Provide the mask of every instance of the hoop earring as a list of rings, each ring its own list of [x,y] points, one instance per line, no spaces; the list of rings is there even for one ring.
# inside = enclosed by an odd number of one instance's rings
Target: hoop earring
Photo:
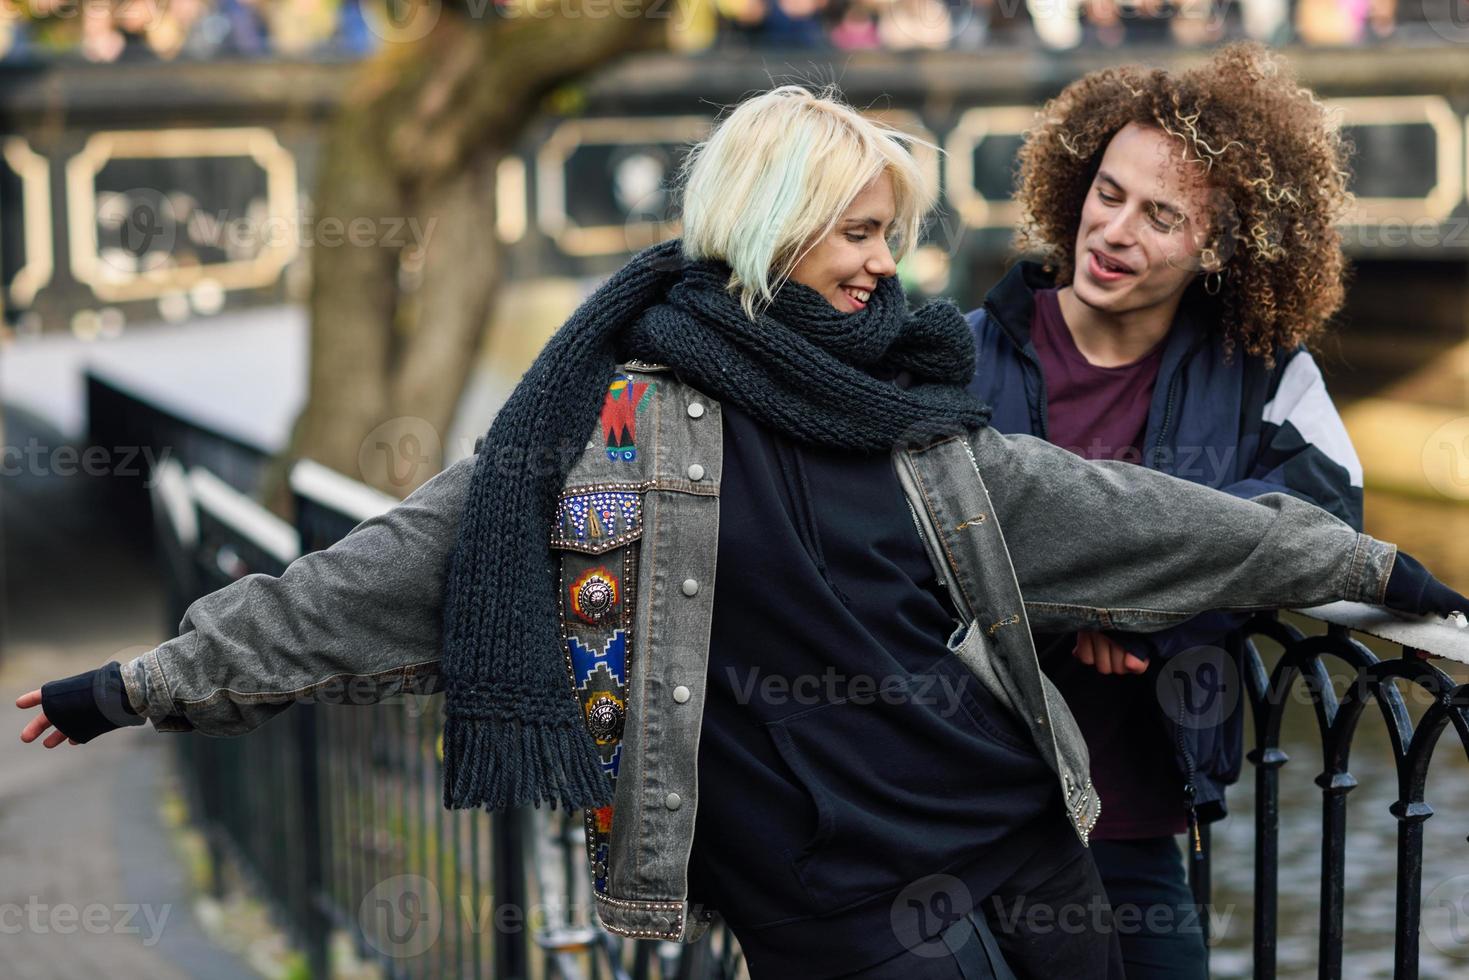
[[[1204,291],[1211,296],[1217,296],[1220,292],[1222,288],[1223,276],[1221,272],[1217,270],[1204,276]],[[1210,288],[1211,277],[1213,277],[1213,289]]]

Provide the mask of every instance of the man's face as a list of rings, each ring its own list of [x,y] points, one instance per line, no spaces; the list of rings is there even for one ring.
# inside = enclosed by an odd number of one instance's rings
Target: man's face
[[[1193,173],[1198,167],[1182,168],[1179,143],[1161,130],[1130,122],[1110,140],[1084,203],[1075,244],[1073,291],[1079,300],[1102,313],[1118,315],[1167,303],[1179,297],[1200,268],[1199,253],[1206,240],[1212,216],[1209,185]]]

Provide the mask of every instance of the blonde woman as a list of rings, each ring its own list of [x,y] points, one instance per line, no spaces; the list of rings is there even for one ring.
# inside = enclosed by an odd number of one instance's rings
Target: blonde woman
[[[555,804],[584,809],[598,917],[625,936],[694,941],[720,912],[741,941],[753,977],[1119,977],[1119,951],[1086,840],[1100,807],[1073,719],[1038,668],[1030,630],[1159,629],[1206,609],[1384,600],[1396,549],[1283,494],[1243,501],[1130,464],[1092,463],[1031,437],[998,435],[966,388],[976,357],[967,322],[948,301],[910,311],[894,273],[934,198],[902,138],[826,94],[787,85],[740,104],[689,157],[682,239],[641,252],[587,300],[551,340],[490,427],[481,449],[330,549],[299,558],[278,578],[253,574],[191,605],[180,635],[133,661],[50,683],[17,703],[42,709],[21,736],[53,746],[149,719],[157,730],[241,735],[300,698],[341,691],[443,690],[446,698],[444,805],[456,808]],[[1462,601],[1418,569],[1419,604],[1446,611]]]

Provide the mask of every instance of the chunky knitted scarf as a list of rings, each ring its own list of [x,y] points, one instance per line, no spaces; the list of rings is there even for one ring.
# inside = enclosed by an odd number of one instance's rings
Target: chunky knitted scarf
[[[643,250],[584,301],[545,347],[494,420],[477,458],[446,583],[442,671],[446,696],[444,738],[444,806],[502,808],[547,802],[573,808],[606,805],[612,789],[565,673],[556,591],[556,564],[549,545],[559,493],[595,425],[617,363],[631,357],[670,365],[682,379],[710,397],[731,402],[756,419],[806,445],[878,452],[985,425],[989,411],[964,390],[974,371],[975,347],[966,322],[951,301],[935,301],[911,314],[896,278],[881,279],[864,310],[844,314],[810,287],[788,280],[753,323],[727,288],[731,268],[719,261],[685,261],[680,240]],[[906,371],[914,382],[904,389],[884,379]]]

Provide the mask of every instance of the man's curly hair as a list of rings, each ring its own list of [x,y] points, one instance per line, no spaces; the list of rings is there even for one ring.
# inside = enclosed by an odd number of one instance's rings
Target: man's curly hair
[[[1336,224],[1352,203],[1346,159],[1351,151],[1320,99],[1299,84],[1285,63],[1256,42],[1229,44],[1202,66],[1177,74],[1136,65],[1099,70],[1076,80],[1042,108],[1019,153],[1016,199],[1022,214],[1015,237],[1019,250],[1039,253],[1061,286],[1072,282],[1075,245],[1083,204],[1110,139],[1130,121],[1162,130],[1180,143],[1183,166],[1203,176],[1218,207],[1200,259],[1218,258],[1223,279],[1216,300],[1226,351],[1237,346],[1272,363],[1275,351],[1313,342],[1342,303],[1347,269]],[[1202,289],[1198,278],[1189,289]]]

